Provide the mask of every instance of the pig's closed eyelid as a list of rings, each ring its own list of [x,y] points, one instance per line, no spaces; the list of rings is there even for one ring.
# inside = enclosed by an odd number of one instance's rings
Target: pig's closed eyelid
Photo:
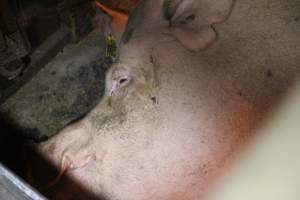
[[[132,81],[132,77],[123,77],[119,79],[117,83],[118,87],[117,89],[122,89],[120,88],[127,87]]]
[[[119,77],[113,80],[109,90],[109,96],[113,96],[112,95],[120,90],[121,90],[125,87],[131,82],[132,78],[131,76],[122,76],[120,77]]]
[[[122,77],[124,78],[119,79],[119,84],[121,84],[121,85],[129,81],[127,77]]]

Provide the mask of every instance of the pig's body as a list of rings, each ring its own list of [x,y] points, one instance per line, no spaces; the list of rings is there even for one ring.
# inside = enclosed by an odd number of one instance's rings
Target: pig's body
[[[185,62],[181,61],[181,57],[165,60],[171,51],[181,47],[173,43],[173,45],[162,45],[158,52],[154,62],[159,65],[156,71],[157,77],[157,87],[150,90],[150,94],[141,94],[127,97],[124,115],[120,114],[103,123],[102,106],[98,107],[78,124],[73,125],[45,144],[44,151],[53,148],[52,144],[55,143],[54,154],[47,155],[60,166],[63,155],[67,155],[75,162],[84,160],[89,155],[96,156],[94,160],[83,166],[68,170],[68,174],[98,195],[104,196],[108,199],[133,200],[166,200],[183,199],[187,200],[198,199],[217,173],[224,168],[226,162],[238,148],[249,134],[249,130],[253,124],[253,111],[251,105],[247,104],[235,91],[231,91],[231,84],[218,80],[217,83],[212,72],[205,72],[209,66],[205,63],[198,65],[201,59],[197,54],[192,55],[183,49],[180,55],[184,58],[190,58]],[[210,76],[211,80],[207,82],[206,76]]]
[[[103,196],[109,200],[199,200],[211,182],[224,170],[226,165],[248,137],[250,133],[256,126],[262,114],[257,112],[250,101],[246,101],[235,85],[235,75],[225,70],[206,57],[205,53],[191,53],[175,40],[171,42],[158,42],[165,39],[160,28],[168,25],[167,21],[160,20],[162,15],[153,11],[145,13],[144,20],[151,16],[151,25],[138,29],[121,49],[118,62],[107,75],[107,91],[106,95],[96,108],[79,122],[68,127],[52,139],[39,145],[40,150],[59,167],[67,160],[68,167],[67,174],[79,182],[96,195]],[[113,81],[119,81],[118,77],[112,77],[121,72],[128,70],[130,75],[126,74],[127,83],[123,86],[114,86]],[[217,48],[216,59],[221,52],[222,48]],[[161,6],[163,1],[158,1],[157,6]],[[155,26],[149,31],[149,26]]]

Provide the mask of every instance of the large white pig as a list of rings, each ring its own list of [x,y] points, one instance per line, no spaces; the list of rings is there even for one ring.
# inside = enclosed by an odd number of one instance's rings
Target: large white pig
[[[262,114],[255,109],[255,102],[251,102],[236,85],[235,73],[225,73],[229,68],[223,69],[221,63],[231,62],[232,57],[221,57],[229,54],[223,46],[207,53],[211,45],[216,39],[215,24],[223,22],[229,17],[233,4],[232,0],[142,0],[131,16],[121,42],[118,53],[119,57],[106,76],[106,93],[102,100],[88,115],[78,122],[67,127],[56,136],[39,145],[39,150],[52,162],[69,176],[81,183],[94,195],[110,200],[200,200],[207,189],[222,172],[244,142],[248,139]],[[221,33],[216,43],[223,40]]]

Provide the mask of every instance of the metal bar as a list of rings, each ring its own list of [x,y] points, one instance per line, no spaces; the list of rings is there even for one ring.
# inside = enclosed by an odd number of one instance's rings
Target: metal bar
[[[3,165],[0,162],[0,199],[11,200],[25,200],[23,199],[30,200],[48,200],[40,194],[26,183],[10,171]]]

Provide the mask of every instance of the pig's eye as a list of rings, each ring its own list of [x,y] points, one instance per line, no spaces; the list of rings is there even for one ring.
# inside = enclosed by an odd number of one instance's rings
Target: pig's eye
[[[121,85],[125,84],[129,81],[128,78],[121,78],[119,81],[120,86]]]
[[[117,82],[118,88],[121,88],[125,86],[130,82],[131,78],[132,77],[127,76],[123,76],[119,78],[118,78]]]
[[[109,92],[109,95],[125,93],[121,91],[125,91],[126,94],[126,88],[132,81],[134,77],[130,69],[130,68],[125,65],[126,66],[119,66],[113,70],[111,74],[108,78],[107,81],[108,81],[106,84],[108,88],[107,88]]]
[[[119,92],[122,88],[126,87],[130,82],[131,81],[131,77],[130,77],[125,76],[121,77],[115,80],[113,80],[111,86],[110,91],[110,95],[112,95]]]

